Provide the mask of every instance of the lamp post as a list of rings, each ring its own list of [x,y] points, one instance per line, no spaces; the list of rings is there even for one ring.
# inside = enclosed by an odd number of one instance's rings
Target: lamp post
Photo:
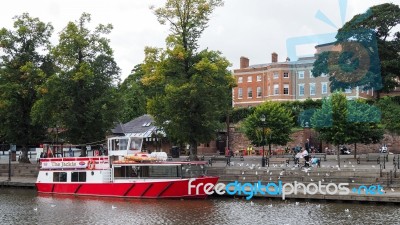
[[[12,151],[10,147],[9,154],[9,158],[8,173],[8,180],[10,183],[11,179],[11,157]]]
[[[264,167],[266,166],[265,149],[265,125],[266,117],[263,113],[260,118],[261,122],[262,122],[262,126],[263,130],[262,137],[263,151],[261,164],[263,168]]]

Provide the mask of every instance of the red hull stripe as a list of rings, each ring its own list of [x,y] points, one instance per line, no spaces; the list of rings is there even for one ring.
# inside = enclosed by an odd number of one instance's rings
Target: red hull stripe
[[[74,193],[74,194],[78,194],[77,193],[82,186],[82,184],[80,184],[76,189]]]
[[[124,193],[124,196],[128,196],[127,195],[132,189],[135,185],[136,184],[132,184],[131,187],[127,188],[129,189]]]
[[[169,182],[167,186],[159,193],[157,197],[159,198],[160,196],[172,186],[173,182]]]
[[[142,198],[146,193],[153,185],[153,183],[149,184],[149,185],[141,195]]]

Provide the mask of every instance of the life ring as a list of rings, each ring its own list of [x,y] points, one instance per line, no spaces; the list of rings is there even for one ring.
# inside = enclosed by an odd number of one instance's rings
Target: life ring
[[[88,161],[88,165],[87,168],[91,170],[94,170],[95,168],[95,163],[93,159],[91,159]]]

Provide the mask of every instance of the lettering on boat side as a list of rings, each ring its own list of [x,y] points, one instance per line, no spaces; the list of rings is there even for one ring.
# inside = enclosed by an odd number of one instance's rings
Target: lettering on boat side
[[[192,184],[195,179],[190,179],[188,185],[188,194],[191,195],[193,190],[197,196],[202,192],[208,195],[216,194],[221,195],[227,194],[230,195],[245,195],[248,201],[256,195],[269,195],[274,196],[281,195],[283,201],[287,195],[295,195],[299,194],[308,195],[347,195],[351,193],[361,195],[361,194],[378,195],[385,194],[381,185],[371,185],[369,186],[363,185],[357,188],[349,189],[349,183],[338,183],[340,184],[332,183],[322,184],[320,180],[318,183],[308,183],[307,185],[303,183],[295,181],[294,183],[282,183],[282,181],[275,182],[271,182],[264,184],[260,181],[253,183],[241,183],[236,181],[226,184],[222,183],[218,183],[215,185],[211,183],[205,183]]]

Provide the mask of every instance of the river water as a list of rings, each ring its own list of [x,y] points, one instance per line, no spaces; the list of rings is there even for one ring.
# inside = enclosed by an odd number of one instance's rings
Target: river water
[[[36,191],[31,189],[18,189],[0,188],[0,224],[55,224],[59,225],[64,224],[72,225],[83,224],[212,224],[293,224],[303,225],[308,224],[400,224],[400,207],[393,205],[337,203],[307,202],[284,201],[280,200],[256,199],[249,201],[239,198],[212,197],[206,200],[133,200],[110,198],[78,197],[43,195],[37,195]]]

